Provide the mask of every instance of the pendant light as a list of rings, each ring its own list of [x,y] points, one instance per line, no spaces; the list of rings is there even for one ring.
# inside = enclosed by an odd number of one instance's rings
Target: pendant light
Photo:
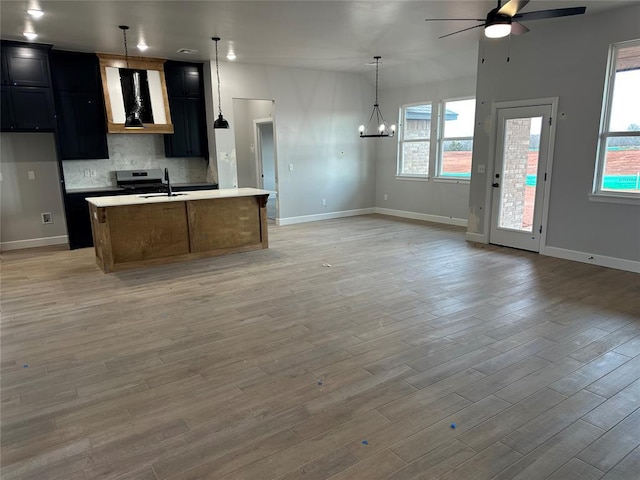
[[[380,56],[374,56],[376,68],[375,100],[371,116],[367,125],[360,125],[359,129],[360,137],[365,138],[393,137],[396,129],[395,123],[388,128],[379,108],[378,97],[378,73]],[[372,122],[375,116],[375,120],[376,118],[374,126],[376,133],[369,133]]]
[[[133,105],[130,112],[127,112],[125,121],[124,128],[128,130],[134,130],[143,129],[144,127],[140,117],[142,109],[142,100],[140,78],[139,72],[134,71],[132,75],[134,96],[133,101]],[[129,29],[129,26],[123,25],[118,26],[123,32],[123,38],[124,42],[126,66],[129,71],[129,66],[128,51],[126,31]]]
[[[224,119],[221,108],[220,80],[219,71],[218,46],[218,42],[220,41],[220,37],[212,37],[212,39],[215,43],[216,63],[216,69],[218,88],[218,101],[219,113],[218,117],[214,122],[214,129],[228,129],[229,125],[228,121]]]

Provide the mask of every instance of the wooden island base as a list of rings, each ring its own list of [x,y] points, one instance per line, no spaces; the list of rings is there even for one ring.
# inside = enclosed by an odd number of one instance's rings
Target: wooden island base
[[[204,198],[188,194],[181,197],[167,198],[167,202],[155,196],[152,203],[133,202],[129,204],[100,206],[89,199],[92,227],[97,264],[106,273],[147,266],[164,264],[233,253],[268,248],[268,237],[266,207],[268,193],[248,196],[232,196],[216,198]],[[107,197],[101,197],[100,201],[104,204]]]

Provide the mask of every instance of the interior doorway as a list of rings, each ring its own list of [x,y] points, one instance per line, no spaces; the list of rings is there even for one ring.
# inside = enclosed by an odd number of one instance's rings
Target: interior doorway
[[[547,236],[543,225],[548,209],[548,199],[551,170],[551,154],[553,143],[552,117],[553,103],[510,106],[497,106],[497,132],[492,184],[492,204],[489,243],[538,252],[543,244],[542,239]]]
[[[277,141],[275,131],[275,104],[273,100],[251,99],[245,99],[233,98],[233,126],[235,139],[238,188],[248,187],[259,188],[272,191],[267,204],[268,219],[277,220],[279,208],[277,173]]]
[[[277,191],[274,140],[273,122],[272,118],[254,120],[256,164],[256,169],[259,188],[275,192]],[[267,215],[269,219],[275,220],[277,216],[277,209],[276,194],[271,194],[267,203]]]

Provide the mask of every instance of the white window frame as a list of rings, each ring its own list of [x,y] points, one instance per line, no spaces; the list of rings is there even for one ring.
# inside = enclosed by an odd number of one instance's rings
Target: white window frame
[[[469,140],[472,142],[472,151],[473,149],[473,134],[469,137],[444,137],[445,123],[445,106],[447,102],[461,101],[466,100],[475,100],[475,96],[468,96],[464,97],[442,99],[439,103],[438,108],[437,146],[437,151],[435,163],[434,181],[457,183],[470,183],[472,170],[471,166],[468,177],[457,177],[445,175],[442,174],[442,167],[445,141],[460,140],[466,141]]]
[[[397,146],[397,168],[396,179],[408,180],[429,181],[432,166],[433,141],[432,139],[434,128],[433,114],[434,110],[434,101],[424,101],[402,105],[399,112],[399,130]],[[404,136],[405,112],[407,108],[422,105],[431,105],[431,120],[430,129],[428,137],[415,139],[405,140]],[[426,174],[411,174],[402,172],[403,166],[403,147],[405,143],[425,142],[429,142],[429,160]]]
[[[640,204],[640,193],[614,192],[601,189],[603,178],[605,162],[605,158],[607,151],[607,141],[609,138],[624,137],[631,137],[640,136],[640,132],[610,132],[609,129],[611,113],[611,106],[614,88],[618,53],[621,48],[636,46],[640,46],[640,39],[617,43],[611,45],[609,51],[601,117],[600,127],[596,160],[596,164],[593,187],[589,200],[615,203]]]

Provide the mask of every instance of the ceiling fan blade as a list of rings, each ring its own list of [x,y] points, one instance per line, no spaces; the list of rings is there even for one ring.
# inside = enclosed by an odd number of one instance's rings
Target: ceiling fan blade
[[[497,11],[498,14],[505,15],[512,17],[518,13],[521,9],[529,3],[529,0],[510,0]]]
[[[546,19],[583,14],[586,12],[586,7],[573,7],[571,8],[567,8],[547,10],[523,13],[514,15],[513,20],[526,21]]]
[[[439,39],[440,39],[451,36],[452,35],[460,33],[476,28],[485,26],[485,24],[480,24],[482,25],[477,25],[467,28],[450,33],[443,36],[440,36]]]
[[[511,34],[517,35],[521,35],[526,33],[530,31],[529,28],[522,24],[517,22],[512,22],[511,27]]]
[[[441,19],[425,19],[425,21],[479,21],[483,22],[485,21],[484,17],[483,19],[460,18],[443,18]]]

